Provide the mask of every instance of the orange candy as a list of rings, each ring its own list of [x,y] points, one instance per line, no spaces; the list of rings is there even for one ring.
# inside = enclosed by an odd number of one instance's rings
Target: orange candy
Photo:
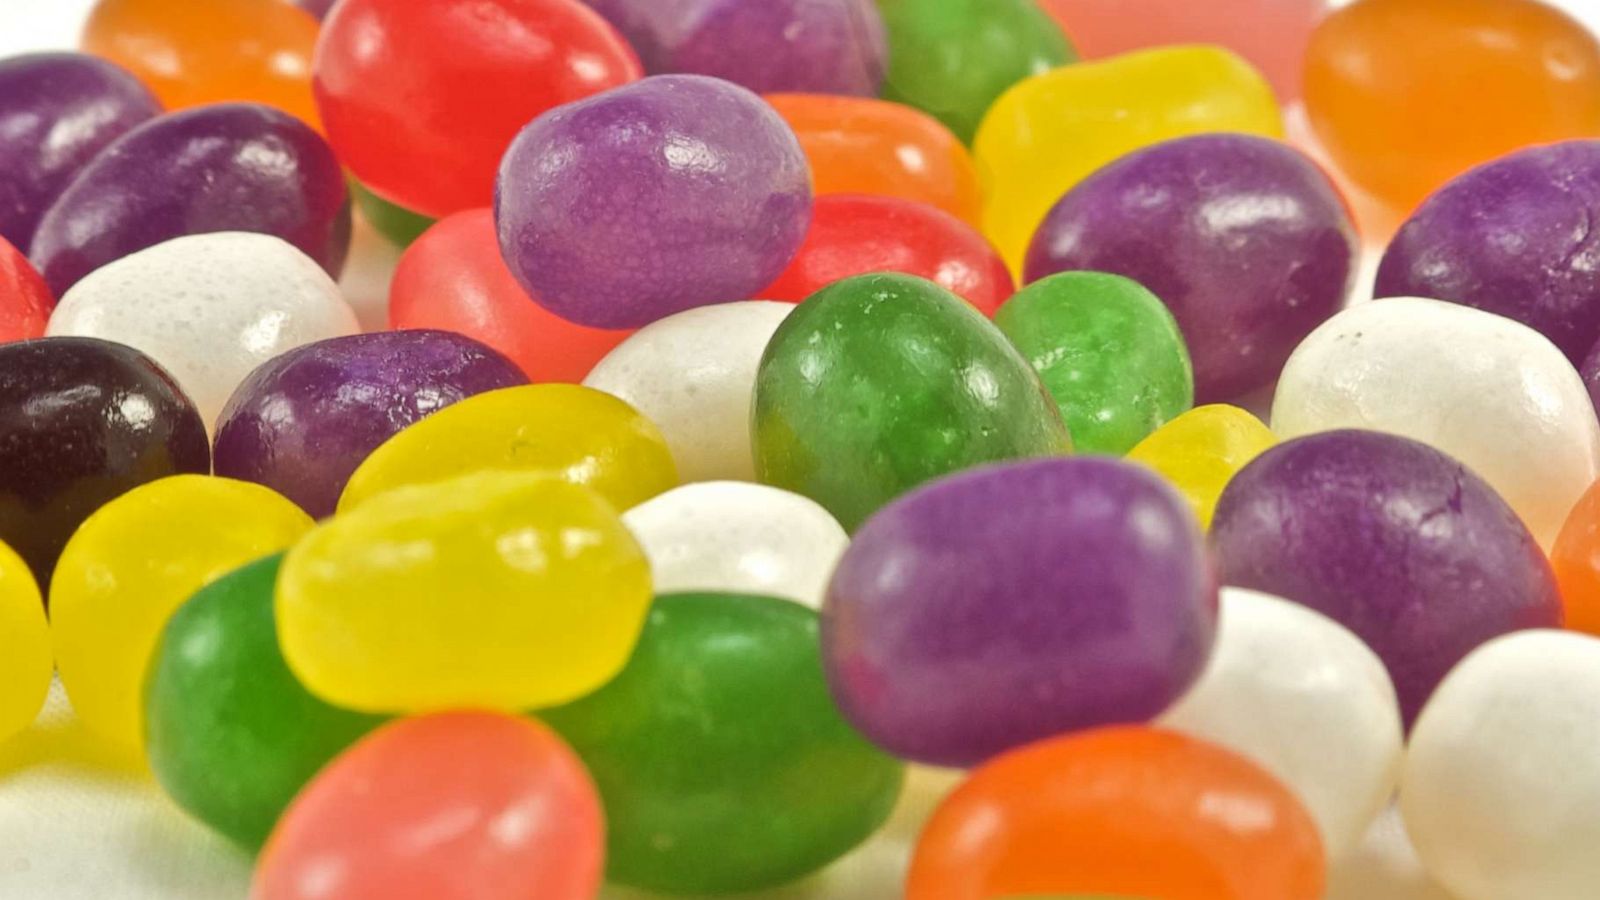
[[[1047,740],[1004,754],[979,767],[934,813],[918,841],[908,878],[906,900],[978,900],[1013,895],[1098,893],[1179,900],[1318,900],[1324,891],[1325,863],[1316,824],[1289,791],[1260,768],[1229,751],[1180,734],[1147,727],[1112,727]]]
[[[917,201],[940,208],[976,227],[981,224],[981,193],[974,163],[966,147],[940,121],[908,106],[883,100],[823,94],[773,94],[765,97],[796,132],[811,167],[815,194],[857,193],[893,196]]]
[[[1566,628],[1600,636],[1600,482],[1588,490],[1570,512],[1552,550],[1551,559],[1563,602]]]

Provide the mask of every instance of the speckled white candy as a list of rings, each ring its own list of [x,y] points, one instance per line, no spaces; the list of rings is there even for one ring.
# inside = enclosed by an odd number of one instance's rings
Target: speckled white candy
[[[319,340],[358,332],[357,320],[334,282],[312,259],[278,237],[251,233],[223,232],[176,238],[111,263],[89,274],[68,291],[52,315],[46,333],[51,336],[87,336],[119,342],[143,351],[167,369],[196,404],[208,428],[214,427],[216,418],[237,385],[258,365],[292,348]]]
[[[659,426],[675,458],[682,478],[688,482],[721,479],[756,480],[750,433],[750,410],[756,373],[762,353],[780,323],[794,308],[794,304],[756,300],[696,308],[667,317],[644,327],[615,348],[595,366],[583,384],[624,399]]]
[[[1440,883],[1464,900],[1588,900],[1600,895],[1600,727],[1600,640],[1572,632],[1537,630],[1510,634],[1486,643],[1465,658],[1438,687],[1414,726],[1401,784],[1401,809],[1422,863]]]
[[[1541,544],[1549,549],[1574,503],[1600,474],[1600,424],[1581,378],[1561,352],[1542,335],[1515,321],[1457,304],[1418,298],[1381,299],[1340,312],[1313,332],[1296,349],[1282,372],[1272,410],[1271,427],[1283,439],[1339,428],[1365,428],[1403,435],[1429,444],[1459,459],[1487,480],[1518,513]]]
[[[1159,719],[1161,724],[1232,748],[1259,763],[1295,791],[1320,828],[1328,855],[1338,857],[1354,849],[1393,794],[1402,761],[1402,727],[1395,692],[1382,662],[1358,637],[1331,619],[1304,606],[1251,590],[1229,587],[1222,590],[1217,639],[1207,667],[1189,693]]]
[[[650,560],[656,594],[704,590],[765,595],[796,600],[814,609],[819,608],[830,576],[849,539],[842,527],[825,509],[809,499],[774,487],[744,482],[725,481],[690,484],[673,489],[625,512],[622,519],[634,534]]]

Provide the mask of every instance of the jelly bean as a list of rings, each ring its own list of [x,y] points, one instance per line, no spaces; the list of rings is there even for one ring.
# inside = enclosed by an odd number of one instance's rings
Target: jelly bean
[[[1380,655],[1393,678],[1405,720],[1410,723],[1447,670],[1475,647],[1499,634],[1522,628],[1558,626],[1561,618],[1560,598],[1549,566],[1532,535],[1508,505],[1470,469],[1432,447],[1400,436],[1346,429],[1297,438],[1265,451],[1236,476],[1221,496],[1212,530],[1212,544],[1224,583],[1265,591],[1311,607],[1350,628]]]
[[[316,18],[319,22],[325,18],[336,0],[293,0],[297,5]]]
[[[54,674],[49,631],[38,586],[23,559],[4,544],[0,542],[0,742],[24,730],[32,723],[45,701]]]
[[[165,0],[98,0],[83,29],[82,48],[125,67],[153,90],[167,108],[178,109],[225,101],[252,101],[272,106],[315,126],[317,117],[311,94],[312,57],[318,32],[316,20],[280,0],[221,0],[198,8]]]
[[[277,554],[234,570],[196,592],[171,616],[151,657],[144,690],[146,748],[151,766],[166,793],[185,810],[250,851],[263,843],[286,806],[319,769],[352,742],[383,722],[379,719],[334,708],[312,697],[289,672],[279,649],[273,614],[273,591],[282,556]]]
[[[998,895],[1067,890],[1105,891],[1178,900],[1316,900],[1321,897],[1326,868],[1313,821],[1288,790],[1255,765],[1222,748],[1168,731],[1121,726],[1039,742],[999,758],[976,770],[936,811],[919,840],[908,877],[906,900],[981,900]]]
[[[1578,900],[1592,896],[1600,871],[1600,861],[1592,851],[1600,826],[1592,812],[1600,798],[1600,782],[1591,750],[1600,737],[1600,641],[1585,635],[1538,630],[1504,636],[1481,647],[1461,662],[1444,681],[1416,724],[1408,750],[1400,800],[1406,827],[1428,872],[1463,900],[1522,897],[1544,900]]]
[[[168,616],[200,587],[251,560],[285,548],[311,527],[311,520],[289,501],[258,485],[202,475],[178,475],[138,486],[100,508],[74,533],[62,552],[49,588],[52,633],[60,676],[79,718],[94,731],[121,744],[138,747],[144,719],[140,695],[142,677]]]
[[[338,504],[343,513],[382,493],[401,487],[438,482],[460,475],[491,469],[532,470],[591,488],[620,511],[676,486],[678,479],[670,451],[656,426],[626,403],[600,391],[578,386],[547,384],[500,389],[471,397],[405,428],[374,451],[351,476]]]
[[[87,338],[51,338],[0,346],[0,538],[24,558],[41,585],[47,586],[60,552],[79,525],[102,505],[138,486],[169,475],[210,472],[210,451],[201,417],[170,375],[143,353],[122,344]]]
[[[1592,486],[1583,495],[1570,512],[1551,551],[1551,562],[1561,591],[1566,627],[1600,636],[1600,490]]]
[[[4,238],[0,238],[0,343],[37,338],[43,336],[50,313],[55,305],[55,299],[39,274],[22,254]]]
[[[497,165],[519,129],[543,112],[638,79],[643,74],[632,50],[600,17],[577,0],[488,0],[466,8],[454,3],[344,0],[324,25],[315,63],[314,88],[330,141],[355,176],[378,195],[424,215],[437,217],[490,203]]]
[[[1144,469],[1116,460],[1087,458],[1042,460],[988,467],[935,482],[885,507],[861,528],[832,576],[823,612],[823,656],[835,698],[846,717],[869,738],[899,756],[936,765],[967,766],[1034,740],[1099,724],[1146,721],[1176,700],[1200,673],[1212,645],[1218,597],[1200,530],[1177,494]]]
[[[349,185],[351,196],[362,217],[389,241],[401,247],[407,247],[425,232],[436,220],[395,204],[375,194],[352,178]]]
[[[229,396],[258,365],[295,346],[358,331],[356,318],[335,284],[311,259],[277,237],[245,232],[221,232],[176,238],[109,263],[78,282],[64,297],[50,319],[47,333],[53,336],[85,336],[117,341],[141,349],[168,370],[194,401],[205,423],[213,425]]]
[[[757,92],[794,91],[876,96],[882,83],[888,55],[883,22],[873,0],[679,0],[670,4],[652,0],[584,0],[616,26],[636,49],[650,74],[689,73],[719,77]]]
[[[880,272],[899,272],[929,279],[961,297],[989,316],[1016,290],[1008,268],[987,240],[970,226],[946,212],[926,204],[895,197],[860,194],[831,194],[816,198],[811,226],[805,241],[778,280],[761,292],[761,297],[798,302],[831,283],[850,276]]]
[[[1408,219],[1386,249],[1378,270],[1374,295],[1428,297],[1459,303],[1508,317],[1530,326],[1554,342],[1576,365],[1600,338],[1600,273],[1594,260],[1600,255],[1589,225],[1600,212],[1600,141],[1575,141],[1525,150],[1479,167],[1453,180],[1429,198]]]
[[[214,457],[216,474],[271,486],[317,518],[331,515],[351,473],[379,445],[409,425],[470,395],[526,383],[526,377],[507,358],[468,338],[441,331],[394,331],[334,338],[306,345],[276,356],[252,372],[234,392],[218,421]]]
[[[389,293],[389,323],[392,328],[435,328],[459,332],[498,350],[518,364],[533,382],[580,382],[597,361],[627,337],[630,331],[594,329],[568,322],[531,300],[502,259],[491,211],[486,208],[451,215],[427,231],[401,255]]]
[[[608,827],[608,876],[612,881],[675,893],[745,890],[783,883],[815,870],[861,842],[886,820],[902,784],[902,767],[851,731],[830,701],[818,658],[816,614],[796,604],[757,595],[681,594],[657,599],[635,654],[618,677],[589,698],[542,714],[590,766],[603,798]]]
[[[987,199],[983,217],[984,230],[1014,269],[1020,269],[1028,242],[1056,199],[1090,173],[1126,153],[1171,138],[1206,132],[1229,131],[1276,136],[1282,133],[1280,114],[1270,89],[1257,71],[1233,54],[1214,47],[1170,47],[1130,54],[1100,62],[1067,66],[1023,80],[1004,93],[987,112],[972,144],[977,165],[984,175]]]
[[[1365,428],[1398,434],[1427,443],[1459,459],[1491,485],[1517,513],[1542,546],[1549,547],[1576,501],[1600,475],[1600,423],[1580,377],[1550,341],[1514,321],[1459,305],[1418,298],[1398,298],[1353,306],[1318,329],[1294,352],[1278,383],[1271,417],[1276,432],[1284,438],[1339,428]]]
[[[911,107],[880,100],[816,94],[775,94],[765,97],[795,132],[810,168],[816,194],[863,193],[898,197],[931,205],[975,226],[980,222],[982,196],[977,171],[969,153],[956,136],[934,118]]]
[[[1329,15],[1315,30],[1305,61],[1305,103],[1311,126],[1330,156],[1356,183],[1404,212],[1446,181],[1473,166],[1526,146],[1600,133],[1600,42],[1568,14],[1537,0],[1359,0]]]
[[[42,53],[0,59],[0,239],[27,251],[38,221],[79,170],[112,141],[160,112],[159,103],[130,73],[103,59],[76,53]]]
[[[758,366],[763,352],[780,323],[794,310],[790,304],[765,301],[744,301],[687,310],[649,324],[605,356],[584,379],[584,384],[623,399],[659,426],[684,481],[755,480],[750,411]]]
[[[604,827],[596,788],[571,750],[544,726],[526,719],[483,712],[450,712],[393,723],[368,736],[324,769],[288,810],[259,861],[251,896],[259,900],[312,900],[331,897],[358,900],[586,900],[595,896],[602,875]]]
[[[637,327],[687,308],[748,298],[779,275],[802,241],[811,215],[811,192],[804,155],[792,132],[769,106],[742,88],[704,76],[657,76],[557,109],[538,118],[519,134],[503,160],[494,204],[501,251],[514,274],[537,302],[565,319],[596,327]],[[597,194],[594,184],[612,186]]]
[[[45,214],[34,237],[29,255],[57,297],[94,269],[135,252],[180,236],[219,231],[249,231],[275,235],[289,241],[336,277],[343,265],[350,238],[349,204],[344,181],[330,148],[305,125],[274,110],[252,104],[227,104],[161,116],[123,136],[88,164]]]
[[[1121,455],[1167,421],[1188,410],[1193,404],[1194,378],[1186,346],[1173,316],[1156,296],[1131,279],[1097,272],[1064,272],[1032,283],[1000,308],[994,323],[1029,360],[1055,399],[1080,451]]]
[[[1302,605],[1241,588],[1222,589],[1216,645],[1204,671],[1190,691],[1158,720],[1160,724],[1233,750],[1260,765],[1290,788],[1317,822],[1324,847],[1333,858],[1353,850],[1395,791],[1403,752],[1403,735],[1395,691],[1381,660],[1359,638],[1334,621]]]
[[[850,540],[836,520],[812,500],[772,487],[741,482],[700,482],[673,489],[625,512],[622,520],[642,546],[650,562],[656,594],[690,591],[721,591],[779,597],[819,609],[829,578]]]
[[[1035,236],[1027,257],[1027,281],[1065,270],[1092,270],[1128,276],[1154,292],[1174,312],[1193,360],[1196,394],[1201,403],[1232,399],[1271,383],[1297,343],[1341,307],[1355,279],[1358,250],[1355,230],[1336,188],[1313,162],[1284,143],[1246,135],[1202,135],[1162,143],[1127,156],[1085,178],[1052,209]]]
[[[543,474],[496,470],[392,490],[322,524],[288,553],[278,584],[277,614],[281,645],[291,669],[314,694],[340,707],[377,712],[411,712],[458,707],[531,708],[568,702],[597,688],[621,670],[636,640],[650,600],[650,572],[644,553],[601,495]]]
[[[1229,480],[1252,459],[1276,443],[1276,436],[1258,419],[1241,408],[1219,404],[1200,407],[1185,413],[1158,429],[1128,452],[1126,459],[1152,467],[1178,489],[1193,507],[1203,527],[1210,529],[1216,504]]]
[[[1072,45],[1034,0],[879,0],[889,40],[889,68],[883,92],[886,99],[908,104],[935,116],[963,141],[970,142],[983,115],[1001,93],[1016,82],[1077,60]]]

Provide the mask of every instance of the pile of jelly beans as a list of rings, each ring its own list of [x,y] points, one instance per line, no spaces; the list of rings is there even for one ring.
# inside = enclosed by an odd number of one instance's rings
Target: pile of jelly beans
[[[1340,887],[1376,833],[1399,828],[1430,890],[1469,900],[1593,900],[1600,890],[1600,75],[1600,40],[1541,0],[1144,0],[98,0],[76,51],[0,59],[0,740],[21,740],[54,689],[97,744],[148,772],[174,805],[254,860],[252,900],[577,900],[807,889],[813,897],[1422,900]],[[341,285],[358,216],[395,247],[382,328],[366,328]],[[849,884],[852,859],[893,844],[890,886]]]

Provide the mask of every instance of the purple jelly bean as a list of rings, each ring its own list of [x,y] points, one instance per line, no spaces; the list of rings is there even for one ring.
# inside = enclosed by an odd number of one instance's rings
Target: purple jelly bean
[[[336,0],[297,0],[298,5],[320,21],[325,19]]]
[[[0,236],[25,254],[40,219],[74,175],[114,139],[161,112],[158,100],[129,73],[99,57],[75,53],[43,53],[0,59]]]
[[[1291,440],[1263,453],[1232,478],[1219,501],[1210,534],[1224,583],[1264,591],[1309,606],[1344,624],[1372,647],[1390,670],[1407,724],[1411,722],[1440,680],[1456,662],[1484,641],[1517,629],[1560,626],[1562,615],[1557,585],[1541,549],[1513,510],[1480,478],[1456,460],[1418,441],[1378,432],[1341,429]]]
[[[1422,203],[1395,235],[1380,262],[1375,288],[1376,297],[1418,296],[1460,303],[1520,321],[1545,335],[1577,365],[1600,337],[1600,141],[1573,141],[1523,150],[1471,170],[1446,184]]]
[[[968,766],[1007,749],[1056,734],[1105,724],[1145,721],[1160,713],[1194,681],[1209,655],[1215,631],[1217,591],[1195,516],[1173,490],[1141,467],[1108,458],[1078,457],[1012,463],[971,470],[924,486],[881,509],[858,531],[830,582],[821,620],[824,663],[835,698],[847,718],[870,739],[901,757],[939,765]]]
[[[372,451],[403,428],[455,402],[478,393],[528,383],[523,371],[500,353],[468,337],[445,331],[407,330],[338,337],[298,347],[259,366],[238,386],[219,418],[213,457],[216,474],[259,483],[280,492],[315,517],[331,516],[349,476]]]
[[[573,322],[600,328],[635,328],[691,307],[747,299],[776,279],[802,241],[810,223],[811,195],[808,164],[793,132],[770,106],[748,90],[719,79],[690,75],[655,76],[546,112],[521,131],[502,160],[495,197],[496,222],[502,254],[520,283],[548,310]]]
[[[1339,193],[1317,165],[1285,143],[1246,135],[1208,134],[1165,142],[1128,155],[1096,171],[1065,194],[1037,230],[1026,258],[1026,282],[1069,270],[1101,271],[1133,278],[1165,301],[1181,328],[1193,361],[1198,404],[1230,400],[1273,382],[1297,343],[1341,307],[1353,281],[1357,256],[1356,233]]]
[[[322,137],[298,119],[263,105],[239,103],[205,106],[160,116],[124,135],[86,166],[49,209],[36,232],[29,257],[58,297],[90,271],[117,259],[177,237],[223,231],[257,232],[278,236],[300,249],[337,278],[349,247],[351,221],[348,195],[339,163]]]

